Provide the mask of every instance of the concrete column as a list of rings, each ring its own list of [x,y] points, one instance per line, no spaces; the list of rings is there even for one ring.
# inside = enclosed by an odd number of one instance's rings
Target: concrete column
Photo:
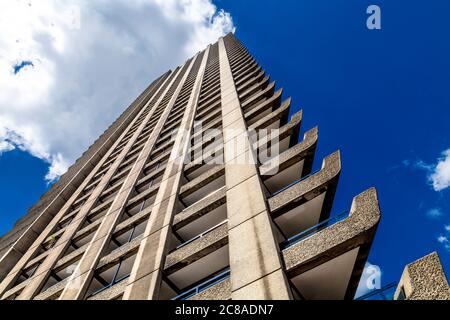
[[[132,140],[138,137],[143,130],[157,108],[177,78],[182,77],[178,85],[159,120],[139,155],[134,165],[130,171],[114,201],[108,211],[76,269],[74,275],[72,275],[59,299],[66,300],[83,299],[93,276],[97,265],[108,245],[115,227],[119,222],[127,202],[131,198],[134,188],[155,145],[173,106],[195,60],[195,58],[191,60],[183,74],[183,68],[180,68],[177,75],[159,98],[153,108],[134,135]]]
[[[222,117],[224,136],[224,149],[227,205],[232,298],[237,299],[291,299],[291,294],[281,263],[278,245],[275,240],[270,217],[259,175],[256,159],[251,144],[234,81],[223,37],[219,41],[220,74],[222,109]]]
[[[155,203],[142,240],[130,278],[129,283],[124,292],[124,300],[154,300],[159,299],[163,268],[168,249],[171,239],[171,229],[176,207],[177,198],[184,165],[184,160],[189,149],[190,144],[191,130],[193,123],[209,52],[209,46],[204,53],[190,97],[182,120],[174,144],[160,188],[156,197]]]

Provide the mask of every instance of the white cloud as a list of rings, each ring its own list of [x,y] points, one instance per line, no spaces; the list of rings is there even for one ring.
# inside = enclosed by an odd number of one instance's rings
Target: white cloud
[[[11,143],[5,140],[0,140],[0,155],[4,152],[6,152],[11,151],[15,149],[15,146]]]
[[[8,139],[8,132],[0,127],[0,155],[1,157],[2,153],[14,150],[15,148],[14,144]]]
[[[443,211],[442,213],[441,209],[437,208],[433,208],[429,210],[428,210],[426,214],[427,214],[428,217],[433,218],[438,218],[442,216],[443,215]]]
[[[450,225],[446,225],[445,228],[446,231],[449,232],[450,232]]]
[[[61,153],[58,153],[52,157],[52,161],[49,168],[48,172],[44,178],[48,181],[54,181],[67,171],[67,169],[70,165],[67,160],[63,157]]]
[[[450,186],[450,149],[448,149],[442,153],[442,157],[439,159],[437,164],[434,168],[433,171],[429,176],[430,181],[435,191],[442,191]]]
[[[425,171],[428,173],[427,177],[430,184],[435,191],[441,191],[450,187],[450,149],[446,149],[448,150],[443,151],[441,157],[437,159],[436,164],[428,164],[421,160],[411,160],[407,159],[402,161],[402,163],[405,167],[409,167]]]
[[[229,14],[216,8],[209,0],[120,0],[110,1],[102,0],[90,1],[86,0],[10,1],[0,1],[0,153],[18,147],[49,163],[50,167],[46,179],[53,180],[64,172],[67,168],[152,80],[164,72],[182,63],[189,57],[234,28]],[[33,63],[20,68],[13,69],[25,61]]]
[[[412,168],[421,170],[430,171],[433,169],[433,166],[428,164],[421,160],[409,160],[407,159],[402,161],[402,164],[407,167],[412,167]]]
[[[447,236],[440,235],[437,239],[438,242],[442,244],[447,251],[450,251],[450,241]]]

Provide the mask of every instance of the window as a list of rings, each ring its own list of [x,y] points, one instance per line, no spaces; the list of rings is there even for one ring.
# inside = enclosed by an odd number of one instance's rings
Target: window
[[[399,294],[396,300],[406,300],[406,295],[403,285],[400,290]]]
[[[111,240],[109,245],[108,254],[115,250],[116,249],[121,247],[126,244],[131,242],[139,236],[144,233],[147,223],[148,219],[139,224],[131,227],[131,228],[124,232],[113,236]]]
[[[86,295],[86,299],[87,298],[91,297],[110,288],[116,284],[128,278],[130,275],[137,254],[132,255],[134,256],[120,258],[118,262],[113,266],[105,270],[97,270],[95,273]]]

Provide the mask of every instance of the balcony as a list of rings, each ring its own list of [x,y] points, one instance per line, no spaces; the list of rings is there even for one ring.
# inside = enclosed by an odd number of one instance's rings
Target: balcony
[[[98,291],[95,295],[92,295],[86,299],[89,300],[121,300],[126,287],[128,283],[129,276],[119,280],[121,281],[116,281],[113,285],[109,285],[103,289]]]
[[[212,169],[219,164],[223,164],[224,160],[224,156],[222,139],[220,136],[218,143],[215,142],[205,147],[202,151],[201,156],[193,155],[194,159],[184,167],[184,172],[185,177],[192,181]]]
[[[235,84],[239,95],[250,88],[252,86],[263,79],[265,75],[265,72],[261,70],[262,71],[251,73],[244,77],[240,82]],[[270,76],[267,76],[268,79],[270,79]]]
[[[255,83],[250,87],[244,91],[239,94],[239,99],[240,101],[244,101],[249,98],[253,95],[257,93],[258,91],[263,90],[266,88],[269,82],[269,77],[265,77],[259,82]]]
[[[230,291],[230,288],[222,288],[230,285],[229,279],[230,277],[230,270],[231,269],[227,268],[218,274],[211,277],[204,281],[198,285],[192,288],[187,290],[173,298],[170,300],[183,300],[194,299],[195,296],[197,296],[196,300],[200,300],[198,295],[208,293],[212,299],[221,300],[226,300],[226,298],[222,296],[217,297],[217,294],[211,295],[211,288],[215,289],[215,293],[217,293],[217,288],[218,290],[224,292]],[[201,300],[207,300],[204,296]]]
[[[270,154],[269,152],[265,152],[273,145],[278,144],[278,152],[283,153],[291,147],[295,146],[298,142],[300,127],[302,119],[302,111],[299,111],[291,117],[290,121],[281,127],[279,128],[278,132],[272,133],[266,136],[260,137],[258,141],[253,143],[254,149],[258,151],[259,154]]]
[[[153,206],[155,200],[160,186],[160,183],[152,186],[148,189],[134,196],[128,201],[126,206],[125,211],[128,216],[133,216],[144,210]]]
[[[271,195],[278,191],[283,189],[286,185],[291,185],[300,178],[310,174],[317,144],[318,134],[317,127],[305,133],[304,138],[302,142],[280,154],[279,155],[268,160],[260,166],[260,173],[262,177],[264,185],[267,191],[267,195]]]
[[[91,300],[96,300],[105,299],[110,300],[120,298],[124,291],[133,267],[137,252],[141,243],[143,236],[143,230],[139,231],[135,227],[129,238],[112,251],[101,258],[98,264],[91,283],[86,294],[86,299]],[[114,238],[110,241],[113,242]]]
[[[380,217],[380,213],[375,188],[369,190],[355,197],[348,217],[338,216],[314,226],[307,231],[303,230],[297,235],[282,243],[282,255],[286,268],[286,273],[292,288],[293,294],[296,299],[316,300],[329,299],[333,300],[352,299],[355,294]]]
[[[251,107],[245,112],[244,117],[246,120],[248,125],[252,126],[251,125],[257,122],[273,112],[277,108],[280,106],[281,97],[282,93],[282,89],[278,89],[274,94],[274,95],[267,99],[262,101],[256,105]],[[289,104],[289,100],[284,106],[284,107]]]
[[[130,217],[125,214],[121,222],[116,227],[110,243],[109,247],[97,266],[97,270],[102,270],[107,269],[116,264],[121,260],[136,254],[151,211],[150,207]],[[83,246],[75,250],[70,250],[57,263],[54,268],[54,274],[59,278],[48,282],[41,292],[35,299],[44,300],[57,299],[67,283],[68,277],[75,268],[90,243],[88,243]],[[95,291],[93,288],[86,299],[114,298],[114,294],[119,292],[119,281],[112,281],[102,287],[100,281],[94,282]],[[97,291],[95,295],[93,293]]]
[[[340,152],[336,152],[324,159],[321,170],[303,177],[293,182],[272,194],[268,201],[272,218],[276,226],[276,234],[279,240],[282,241],[327,219],[329,216],[341,168],[340,156]]]
[[[200,200],[206,196],[219,189],[225,185],[225,170],[224,165],[216,165],[196,178],[187,183],[181,187],[179,197],[180,201],[187,207]]]
[[[307,229],[300,232],[285,240],[279,244],[281,250],[287,249],[293,246],[299,242],[332,225],[340,221],[341,221],[347,217],[347,212],[346,212],[336,215],[317,224]]]
[[[193,204],[179,213],[175,215],[173,225],[173,232],[176,233],[178,238],[186,240],[192,238],[224,220],[227,218],[226,205],[226,188],[223,187]]]
[[[280,128],[282,125],[286,124],[288,120],[288,116],[291,102],[290,98],[286,100],[279,107],[279,102],[275,100],[275,105],[277,108],[272,107],[272,112],[267,114],[256,121],[252,121],[251,125],[249,125],[249,130],[254,130],[267,129],[267,130]]]
[[[270,97],[274,96],[275,82],[272,82],[264,89],[253,95],[240,104],[245,114],[249,113],[250,112],[254,109],[261,106],[266,100],[272,98]],[[281,92],[278,93],[281,95]]]
[[[208,279],[216,275],[229,266],[228,241],[228,228],[226,220],[218,225],[177,246],[168,254],[166,259],[161,290],[160,299],[171,299],[181,294],[198,286]]]
[[[190,162],[185,167],[185,175],[188,179],[192,180],[212,167],[210,164],[206,164],[206,159],[215,158],[214,153],[220,154],[223,147],[222,139],[223,141],[221,126],[222,128],[222,118],[217,116],[214,120],[207,124],[201,123],[196,123],[193,130],[193,134],[190,141],[190,147],[188,153],[190,156]],[[222,162],[214,162],[218,164]]]
[[[132,254],[134,255],[126,256],[128,255],[122,256],[116,261],[112,265],[108,264],[106,266],[100,267],[94,272],[94,276],[92,281],[87,291],[86,295],[86,299],[91,299],[96,296],[109,289],[114,287],[118,284],[128,279],[131,273],[132,268],[136,257],[136,253]]]

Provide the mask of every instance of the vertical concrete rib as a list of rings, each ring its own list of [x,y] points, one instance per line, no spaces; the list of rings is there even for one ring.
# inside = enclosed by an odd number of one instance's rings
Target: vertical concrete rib
[[[83,205],[71,223],[67,228],[45,259],[39,266],[27,285],[18,297],[21,300],[28,300],[33,298],[43,286],[48,278],[55,264],[69,246],[75,234],[83,224],[87,215],[97,202],[100,195],[105,189],[114,173],[125,157],[127,152],[133,143],[133,139],[130,139],[126,146],[95,188],[87,200]],[[7,289],[11,287],[28,261],[36,255],[41,245],[52,233],[57,224],[68,212],[73,204],[91,180],[99,171],[108,158],[140,116],[146,109],[144,106],[139,113],[113,145],[76,191],[60,210],[44,231],[40,235],[12,270],[11,272],[0,285],[0,294],[3,294]],[[164,86],[160,86],[153,96],[153,99]],[[146,107],[150,104],[151,100],[146,103]],[[169,77],[165,82],[169,81]]]
[[[133,300],[158,299],[162,281],[162,274],[165,260],[169,244],[173,219],[175,213],[178,193],[183,172],[184,160],[190,147],[191,129],[193,125],[194,118],[207,61],[210,46],[197,59],[202,59],[198,71],[194,69],[191,71],[196,73],[195,81],[177,134],[175,137],[174,146],[172,150],[154,206],[144,234],[144,238],[141,242],[135,263],[130,277],[130,281],[124,292],[124,300]]]
[[[278,246],[275,239],[267,206],[250,140],[234,81],[228,57],[224,38],[220,38],[219,43],[220,77],[222,108],[222,117],[224,136],[224,148],[228,228],[232,295],[232,299],[290,299],[291,295],[287,283],[280,258]]]
[[[122,124],[118,127],[111,126],[94,144],[90,149],[98,145],[96,152],[92,155],[83,163],[84,158],[89,155],[89,152],[84,153],[82,157],[74,164],[64,176],[70,172],[72,168],[80,167],[71,177],[60,190],[58,194],[47,194],[57,187],[51,188],[30,211],[32,211],[39,206],[39,203],[46,201],[48,197],[53,197],[35,219],[17,239],[9,249],[0,257],[0,281],[2,281],[9,272],[24,254],[61,208],[66,200],[74,193],[94,167],[94,164],[98,163],[101,159],[99,154],[105,154],[104,150],[111,147],[118,137],[124,123],[131,121],[136,115],[135,110],[141,108],[143,102],[148,100],[162,85],[170,73],[169,72],[152,83],[136,100],[116,121],[124,117]],[[56,184],[64,183],[62,177]],[[109,137],[105,140],[103,136],[109,133]]]
[[[163,114],[169,114],[171,107],[180,91],[183,84],[195,59],[190,62],[186,62],[185,66],[179,69],[177,76],[173,78],[173,83],[167,87],[165,92],[154,105],[152,112],[148,114],[145,120],[137,131],[136,131],[132,140],[137,140],[138,136],[143,130],[155,111],[162,102],[172,86],[176,85],[177,87],[152,133],[146,142],[137,159],[124,182],[119,192],[103,220],[90,244],[77,267],[76,271],[67,284],[60,297],[60,300],[71,300],[84,298],[85,293],[95,270],[97,263],[108,246],[113,230],[120,220],[127,202],[131,197],[137,182],[142,172],[147,160],[155,146],[166,119]],[[181,79],[177,84],[177,79]]]
[[[51,197],[40,204],[39,217],[0,261],[0,299],[72,300],[83,299],[93,300],[202,299],[268,300],[279,299],[313,299],[325,297],[352,298],[379,220],[341,230],[347,221],[360,221],[351,212],[349,218],[335,223],[327,220],[341,163],[324,167],[320,172],[309,175],[317,136],[296,145],[300,128],[301,111],[288,120],[290,99],[281,102],[282,90],[275,91],[275,86],[248,51],[231,33],[187,61],[173,72],[166,73],[146,89],[127,110],[119,125],[113,124],[85,154]],[[349,269],[338,267],[330,277],[342,279],[341,272],[350,277],[342,287],[325,286],[319,283],[323,279],[322,266],[350,251],[355,254],[349,261]],[[413,299],[416,285],[408,284],[423,268],[409,268],[402,293]],[[277,143],[280,139],[281,154],[274,160],[266,161],[264,151]],[[280,130],[269,138],[260,136],[256,144],[254,131],[259,128]],[[307,252],[301,247],[313,248],[311,240],[332,248],[326,252]],[[306,272],[317,274],[317,290]],[[342,246],[337,242],[343,234],[345,238]],[[281,169],[273,177],[269,173],[276,169]],[[258,150],[262,151],[260,158],[255,155]],[[270,156],[274,156],[275,150],[271,148]]]

